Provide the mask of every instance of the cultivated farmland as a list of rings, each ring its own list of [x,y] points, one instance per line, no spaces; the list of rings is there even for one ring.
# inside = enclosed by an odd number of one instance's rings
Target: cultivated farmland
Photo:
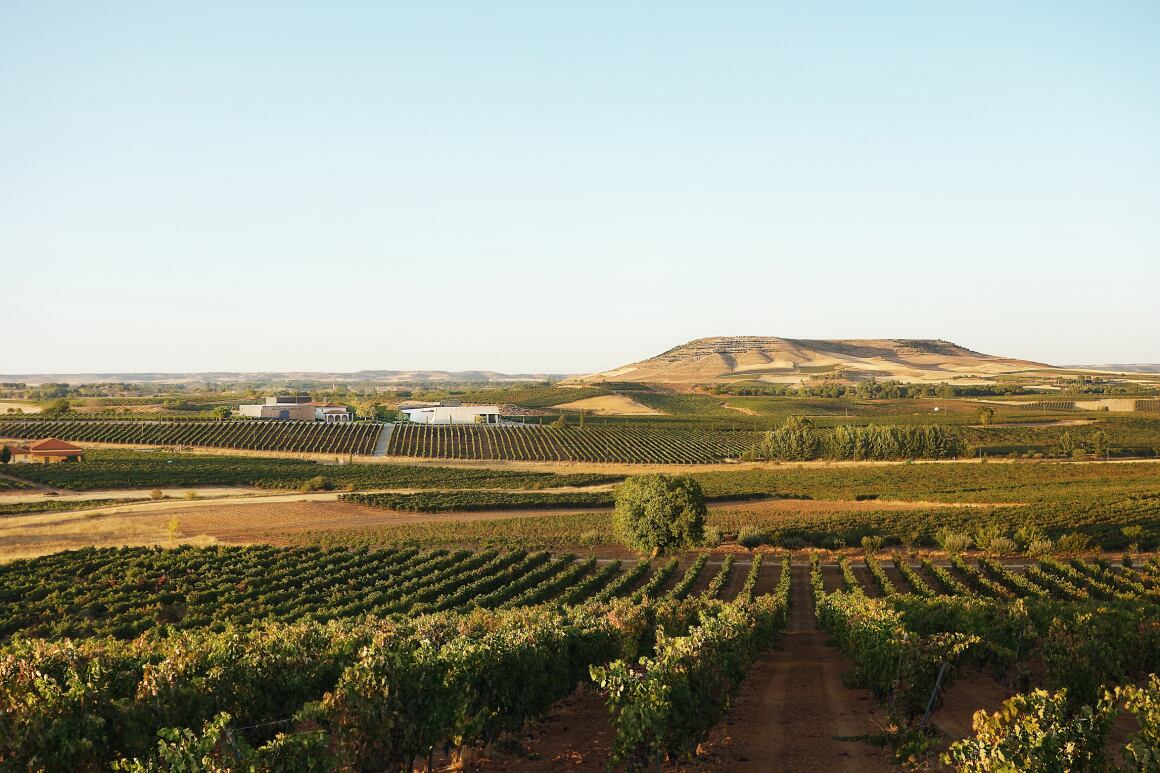
[[[336,423],[281,421],[116,421],[94,420],[35,420],[31,421],[0,421],[0,438],[33,439],[52,437],[69,441],[188,447],[227,448],[246,450],[370,455],[384,426],[377,423]]]
[[[740,456],[758,440],[757,432],[699,431],[667,428],[598,426],[557,428],[537,425],[517,426],[437,426],[402,424],[393,430],[388,447],[388,454],[397,456],[473,460],[511,460],[689,464],[710,463]]]

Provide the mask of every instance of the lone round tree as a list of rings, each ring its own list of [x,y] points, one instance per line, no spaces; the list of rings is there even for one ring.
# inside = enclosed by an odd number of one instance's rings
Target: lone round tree
[[[614,530],[619,540],[633,548],[645,552],[670,550],[697,545],[703,538],[704,524],[707,513],[702,489],[695,480],[684,476],[645,475],[629,478],[615,490],[616,507],[613,518]]]

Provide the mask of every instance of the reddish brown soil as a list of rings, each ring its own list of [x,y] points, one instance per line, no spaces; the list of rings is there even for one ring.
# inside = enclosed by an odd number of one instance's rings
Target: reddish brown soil
[[[822,565],[821,572],[823,583],[823,587],[827,592],[831,592],[845,590],[845,584],[843,576],[839,567]]]
[[[858,565],[853,567],[854,574],[859,580],[866,595],[870,597],[880,597],[882,593],[881,589],[877,583],[869,569],[862,565]]]
[[[766,653],[749,670],[733,710],[724,722],[716,728],[703,746],[705,767],[712,770],[765,771],[896,771],[880,748],[858,740],[837,740],[877,733],[884,719],[870,693],[845,687],[840,676],[849,665],[837,650],[827,644],[825,634],[816,626],[807,567],[794,567],[791,616],[779,648]]]
[[[604,702],[595,687],[583,684],[574,694],[557,703],[543,721],[536,723],[521,740],[522,754],[511,754],[496,750],[490,751],[466,767],[471,770],[502,771],[512,770],[524,773],[538,773],[550,771],[604,771],[610,757],[614,734]]]
[[[896,590],[902,593],[909,592],[913,590],[907,582],[899,570],[893,566],[893,562],[886,561],[881,564],[887,576],[892,582]]]
[[[731,601],[735,599],[743,587],[751,567],[751,562],[747,561],[735,560],[729,579],[721,591],[719,598],[726,601]]]
[[[779,560],[775,560],[768,557],[763,559],[763,563],[760,569],[755,589],[755,595],[759,596],[765,594],[772,593],[775,589],[780,579],[781,571],[781,564]]]
[[[934,714],[932,718],[935,725],[947,735],[949,739],[960,739],[972,734],[972,720],[976,711],[983,710],[992,713],[998,710],[1005,699],[1013,694],[995,679],[986,674],[968,672],[959,674],[943,694],[943,704]]]
[[[795,567],[791,616],[779,648],[766,653],[750,668],[730,715],[714,729],[695,760],[687,765],[665,766],[665,770],[794,771],[844,771],[867,773],[894,771],[881,748],[852,738],[878,733],[883,718],[868,692],[846,688],[840,675],[849,666],[839,652],[827,644],[825,634],[817,628],[808,581],[808,567]],[[474,770],[531,772],[564,770],[605,771],[613,738],[605,705],[589,686],[559,703],[522,741],[526,756],[493,752],[468,766]],[[745,571],[733,572],[744,580]]]

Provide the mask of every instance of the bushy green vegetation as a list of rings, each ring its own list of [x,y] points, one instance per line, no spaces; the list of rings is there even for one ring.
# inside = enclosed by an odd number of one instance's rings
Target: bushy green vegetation
[[[317,547],[279,548],[268,546],[198,548],[182,546],[171,549],[151,548],[87,549],[0,564],[0,640],[18,634],[41,638],[108,636],[127,639],[158,627],[191,629],[250,624],[268,620],[334,619],[504,605],[564,576],[567,585],[553,588],[553,595],[586,579],[593,566],[574,562],[570,554],[554,560],[547,552],[439,550],[424,553],[405,547],[377,550]],[[575,567],[586,567],[584,572],[568,573]]]
[[[592,678],[605,693],[616,733],[612,758],[634,770],[658,767],[664,758],[674,761],[692,758],[700,742],[729,709],[746,671],[760,651],[769,647],[786,622],[790,587],[788,561],[783,567],[777,591],[748,604],[744,601],[711,609],[715,614],[702,614],[700,622],[683,636],[671,637],[658,632],[654,656],[632,664],[620,658],[607,665],[590,667]]]
[[[118,451],[90,451],[83,464],[51,465],[24,464],[7,466],[6,473],[47,486],[79,491],[102,489],[207,486],[250,486],[296,490],[312,478],[321,475],[339,488],[437,488],[441,489],[488,488],[544,488],[562,486],[581,486],[620,481],[624,476],[599,473],[556,474],[530,471],[476,469],[365,463],[330,465],[306,460]]]
[[[691,547],[703,541],[705,519],[707,514],[704,496],[699,484],[691,478],[660,475],[646,475],[631,477],[616,489],[613,527],[617,537],[625,544],[642,552],[671,550]]]
[[[1160,768],[1160,678],[1152,674],[1145,686],[1124,685],[1108,691],[1093,704],[1073,710],[1065,690],[1052,692],[1037,690],[1005,700],[1001,711],[975,717],[973,736],[954,743],[943,760],[964,773],[987,773],[998,770],[1013,770],[1038,772],[1118,769],[1125,772],[1150,771]],[[1139,731],[1131,734],[1120,750],[1109,748],[1111,732],[1117,716],[1122,713],[1134,714]],[[1114,768],[1116,757],[1123,761],[1122,767]]]
[[[622,584],[601,600],[584,601],[615,577],[615,572],[594,572],[595,562],[498,553],[417,555],[413,550],[366,552],[249,549],[80,551],[6,566],[0,576],[5,595],[42,608],[40,627],[20,629],[51,640],[15,638],[0,649],[0,758],[23,769],[90,770],[110,768],[140,771],[213,767],[217,770],[404,769],[441,747],[485,744],[516,730],[589,679],[591,670],[654,654],[648,685],[682,685],[680,712],[698,720],[674,725],[664,747],[675,756],[697,744],[726,707],[755,651],[768,645],[784,619],[788,579],[772,597],[741,596],[729,603],[701,596],[651,593],[623,600],[634,585]],[[177,632],[154,619],[183,587],[187,593],[218,594],[194,612],[208,618],[195,627],[180,618]],[[265,619],[238,617],[244,607],[296,585],[302,605]],[[411,616],[354,616],[359,595],[396,597],[398,610],[411,599],[448,599],[411,605]],[[52,641],[68,629],[46,624],[51,611],[82,619],[80,635],[99,634],[111,617],[122,618],[122,636]],[[622,700],[614,710],[618,730],[630,729]],[[486,568],[505,560],[506,568],[495,581]],[[29,600],[25,577],[45,590]],[[455,571],[479,578],[450,586]],[[469,602],[475,608],[466,613],[444,611]],[[70,579],[97,577],[72,591]]]
[[[865,427],[839,426],[823,434],[819,432],[811,420],[803,417],[790,417],[781,428],[765,433],[760,441],[745,455],[747,459],[806,461],[824,458],[839,460],[894,460],[911,458],[940,459],[956,458],[965,452],[965,444],[954,432],[939,425],[913,426],[872,425]]]
[[[1141,716],[1143,732],[1132,737],[1126,750],[1128,759],[1146,759],[1159,747],[1150,723],[1157,715],[1156,671],[1160,669],[1160,630],[1154,624],[1157,598],[1139,582],[1136,591],[1112,591],[1100,577],[1118,576],[1107,567],[1094,567],[1077,561],[1071,566],[1046,559],[1034,580],[1024,578],[1023,584],[979,584],[970,579],[975,569],[959,559],[948,569],[925,562],[926,571],[936,570],[950,595],[892,594],[871,599],[849,572],[847,590],[826,592],[817,555],[813,555],[811,575],[819,623],[855,664],[854,678],[888,703],[896,721],[910,726],[929,703],[936,683],[945,688],[956,667],[970,661],[1055,692],[1036,691],[1008,702],[1004,713],[976,718],[976,737],[953,745],[945,761],[972,771],[1105,769],[1104,744],[1119,704]],[[990,561],[986,570],[996,577],[1022,577]],[[1125,685],[1109,694],[1105,690],[1113,685]],[[1150,770],[1129,765],[1126,770]],[[1105,598],[1094,601],[1093,591]]]

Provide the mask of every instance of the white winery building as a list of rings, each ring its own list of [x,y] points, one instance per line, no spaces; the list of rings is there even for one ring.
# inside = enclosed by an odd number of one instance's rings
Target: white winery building
[[[448,406],[442,405],[433,405],[410,408],[405,408],[400,411],[405,417],[407,421],[413,423],[441,425],[466,424],[500,424],[500,407],[495,405]]]

